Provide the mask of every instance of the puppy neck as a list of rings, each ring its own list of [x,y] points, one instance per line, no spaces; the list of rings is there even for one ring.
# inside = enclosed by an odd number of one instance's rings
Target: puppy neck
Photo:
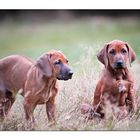
[[[126,74],[124,69],[117,69],[119,70],[114,70],[114,73],[113,73],[116,78],[116,80],[122,80],[126,79]]]
[[[107,69],[112,76],[117,80],[126,80],[128,76],[128,69],[127,68],[121,69],[114,69],[110,67],[107,68]]]

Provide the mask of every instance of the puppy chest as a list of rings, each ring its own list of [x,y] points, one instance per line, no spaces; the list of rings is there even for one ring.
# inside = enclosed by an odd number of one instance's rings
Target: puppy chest
[[[119,102],[125,102],[125,100],[127,97],[129,90],[129,84],[128,82],[120,81],[115,81],[117,82],[113,82],[111,83],[106,85],[102,92],[103,92],[103,100],[108,100],[112,103],[118,103],[119,105]]]
[[[121,93],[119,94],[124,93],[125,93],[129,91],[130,83],[128,81],[122,80],[113,80],[109,83],[105,83],[103,87],[102,85],[103,89],[102,87],[102,92],[107,92],[111,94],[116,94]]]
[[[39,97],[38,102],[38,104],[42,104],[46,103],[49,99],[51,96],[52,98],[52,93],[50,89],[48,89],[43,91],[39,94],[38,99]]]

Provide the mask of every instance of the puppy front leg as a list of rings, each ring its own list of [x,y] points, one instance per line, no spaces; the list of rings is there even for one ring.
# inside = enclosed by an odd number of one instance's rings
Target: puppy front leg
[[[131,111],[135,112],[137,108],[136,109],[136,104],[135,93],[134,88],[132,83],[130,86],[130,89],[128,95],[128,100],[130,101],[129,106],[130,104],[130,111]]]
[[[35,104],[31,104],[30,102],[25,99],[24,100],[24,107],[25,115],[27,122],[27,126],[29,129],[33,129],[35,124],[35,120],[33,114],[34,110],[36,106]]]
[[[103,118],[105,117],[105,116],[103,108],[101,102],[102,98],[101,100],[102,93],[101,92],[102,88],[102,84],[99,82],[96,87],[94,94],[93,104],[94,110],[94,111],[100,114],[102,119]]]
[[[51,91],[52,93],[52,97],[50,97],[50,98],[46,104],[46,111],[48,118],[49,121],[51,122],[55,122],[56,120],[56,111],[55,98],[58,91],[58,90],[55,86],[54,89],[53,87]]]

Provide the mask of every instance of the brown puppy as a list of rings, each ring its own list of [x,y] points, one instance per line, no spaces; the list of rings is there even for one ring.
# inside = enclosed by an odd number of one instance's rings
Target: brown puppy
[[[36,106],[36,105],[41,104],[46,104],[46,110],[49,121],[55,121],[55,98],[57,94],[58,89],[57,86],[57,79],[60,80],[67,80],[72,78],[73,73],[69,66],[68,65],[68,61],[67,59],[62,52],[58,51],[50,51],[50,52],[43,54],[35,63],[29,59],[25,57],[19,55],[15,55],[9,56],[0,60],[0,117],[2,121],[5,115],[7,115],[15,100],[15,96],[17,92],[20,92],[21,94],[24,98],[24,107],[26,119],[32,124],[34,121],[33,113]]]
[[[136,58],[136,56],[134,52],[130,46],[125,42],[118,40],[114,40],[104,45],[106,46],[101,50],[97,56],[98,60],[105,65],[105,68],[103,74],[96,87],[94,95],[93,103],[93,107],[96,112],[100,114],[103,119],[105,116],[105,108],[108,101],[109,103],[117,106],[123,114],[123,116],[127,116],[127,112],[126,107],[129,106],[130,111],[135,111],[136,109],[135,97],[134,88],[134,82],[131,74],[128,68],[131,64]]]

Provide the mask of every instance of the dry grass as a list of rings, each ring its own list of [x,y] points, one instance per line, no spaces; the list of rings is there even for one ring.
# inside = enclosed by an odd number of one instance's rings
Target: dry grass
[[[59,81],[59,87],[60,87],[58,95],[56,104],[57,108],[56,110],[57,112],[57,124],[52,126],[49,124],[47,118],[45,110],[45,105],[38,106],[35,111],[34,114],[36,121],[36,126],[35,130],[140,130],[140,95],[139,97],[140,91],[140,85],[139,81],[140,77],[140,65],[136,61],[132,66],[132,70],[135,80],[136,95],[137,99],[137,104],[138,108],[135,114],[132,114],[128,117],[120,121],[116,119],[111,115],[110,115],[104,120],[98,121],[100,120],[93,120],[86,122],[85,123],[83,115],[80,112],[80,104],[83,103],[90,103],[92,102],[93,94],[97,82],[100,76],[101,70],[104,67],[97,61],[96,57],[96,53],[99,48],[97,46],[94,50],[92,49],[96,47],[89,47],[85,49],[85,56],[82,57],[80,61],[74,64],[74,68],[75,72],[73,79],[66,82],[62,81]],[[23,99],[24,98],[19,95],[17,95],[17,99],[13,106],[7,119],[5,120],[3,129],[1,130],[27,130],[23,107],[22,102],[23,104]]]

